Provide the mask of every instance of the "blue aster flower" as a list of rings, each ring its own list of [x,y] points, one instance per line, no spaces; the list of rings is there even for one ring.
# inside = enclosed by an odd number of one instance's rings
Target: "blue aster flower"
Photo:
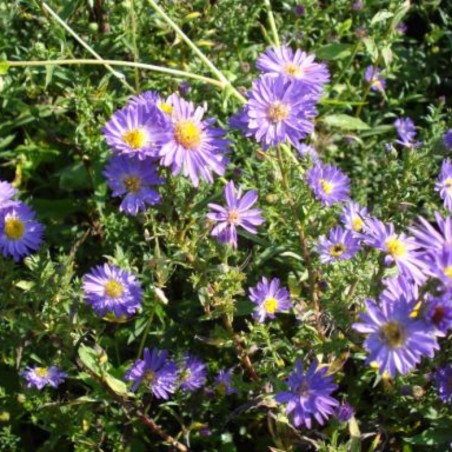
[[[434,380],[438,389],[438,393],[440,400],[444,403],[452,404],[452,364],[448,364],[439,368],[434,375]]]
[[[438,297],[431,296],[427,297],[426,315],[427,321],[433,325],[436,330],[438,336],[444,337],[452,327],[452,297],[451,292],[447,292]]]
[[[445,245],[448,246],[452,245],[452,218],[450,217],[443,218],[439,212],[435,212],[436,225],[434,226],[422,217],[418,217],[418,222],[414,226],[409,228],[410,232],[415,236],[416,240],[426,253],[436,253],[442,250]]]
[[[337,409],[335,413],[336,418],[340,421],[344,422],[348,422],[354,415],[355,414],[355,410],[353,406],[346,402],[343,402]]]
[[[337,389],[337,385],[333,384],[334,379],[332,375],[327,375],[328,371],[328,367],[320,367],[318,362],[313,362],[305,375],[303,369],[303,365],[299,359],[295,364],[295,369],[289,376],[286,383],[290,389],[275,395],[275,400],[279,403],[287,404],[286,409],[286,413],[292,417],[294,425],[298,427],[304,426],[308,428],[312,428],[312,417],[321,425],[333,414],[335,409],[340,403],[330,395]]]
[[[12,256],[16,262],[35,251],[40,247],[43,240],[44,227],[39,222],[35,220],[35,212],[28,206],[20,202],[8,202],[6,206],[0,210],[0,250],[4,257]]]
[[[366,68],[365,74],[365,78],[366,82],[370,84],[371,90],[376,91],[384,91],[386,86],[386,81],[381,75],[381,71],[377,68],[371,65]]]
[[[345,228],[353,232],[355,236],[359,236],[358,234],[362,232],[365,220],[368,218],[368,213],[367,208],[361,207],[358,203],[350,201],[344,205],[340,219]]]
[[[108,264],[99,265],[92,269],[90,273],[86,274],[83,279],[83,289],[86,302],[92,306],[96,313],[101,316],[111,313],[119,319],[123,317],[127,318],[134,314],[141,306],[143,292],[141,287],[135,276],[125,270],[119,268]]]
[[[0,209],[7,207],[12,203],[15,202],[13,199],[17,194],[18,192],[9,182],[3,181],[0,180]]]
[[[189,354],[185,354],[183,358],[179,367],[179,383],[182,390],[189,392],[195,391],[204,385],[206,381],[206,373],[205,364],[200,360],[194,357]]]
[[[43,367],[35,366],[33,367],[27,367],[21,374],[27,382],[27,387],[35,386],[37,389],[41,390],[44,386],[49,385],[55,388],[57,388],[60,384],[64,382],[66,377],[67,377],[67,373],[55,366]]]
[[[238,392],[236,388],[232,387],[232,373],[231,369],[221,369],[217,375],[214,379],[214,381],[216,388],[221,394],[225,395],[229,395]]]
[[[313,146],[301,143],[295,146],[298,153],[302,158],[306,158],[310,159],[311,162],[315,162],[321,159],[320,158],[318,154],[318,153]]]
[[[452,210],[452,164],[449,158],[448,158],[443,161],[438,179],[438,181],[435,185],[435,190],[439,192],[441,199],[443,199],[445,207],[450,211]]]
[[[406,147],[412,148],[420,146],[421,142],[415,142],[414,139],[416,135],[416,131],[415,126],[413,122],[410,118],[398,118],[394,124],[399,138],[396,142]]]
[[[254,311],[254,318],[259,320],[262,324],[267,318],[274,319],[277,312],[284,312],[290,310],[292,306],[292,303],[289,291],[284,287],[280,287],[280,280],[277,278],[273,278],[270,282],[266,277],[262,277],[261,281],[256,286],[249,289],[250,296],[250,300],[257,305]]]
[[[443,143],[446,148],[450,150],[452,150],[452,129],[450,129],[444,134],[443,139]]]
[[[144,360],[138,359],[132,366],[125,376],[125,381],[133,381],[132,391],[136,391],[142,382],[149,388],[156,398],[163,399],[169,399],[170,394],[174,393],[177,387],[178,375],[178,367],[174,362],[168,359],[168,352],[165,350],[160,351],[154,347],[151,353],[148,348],[144,348]]]
[[[313,167],[306,172],[306,180],[314,195],[322,204],[329,206],[349,199],[350,183],[349,178],[336,167],[320,162],[316,162]]]
[[[137,157],[113,156],[109,161],[103,173],[107,180],[107,184],[113,191],[112,195],[115,197],[123,197],[120,207],[120,211],[130,215],[137,215],[139,211],[145,211],[149,205],[154,205],[160,202],[160,196],[152,187],[163,183],[164,179],[157,174],[155,164],[149,159],[140,159]]]
[[[412,316],[413,305],[402,297],[396,303],[382,297],[380,307],[372,300],[366,300],[366,312],[360,314],[361,322],[351,325],[355,330],[368,336],[364,343],[364,347],[369,354],[367,363],[376,362],[378,366],[380,374],[387,372],[391,377],[395,377],[397,373],[406,374],[418,364],[423,356],[433,357],[435,352],[439,347],[433,328],[425,322]]]
[[[320,255],[320,261],[323,263],[330,263],[342,260],[348,260],[354,257],[359,250],[360,249],[359,240],[355,238],[352,232],[341,227],[335,227],[330,230],[328,237],[323,235],[319,237],[317,244],[317,251]]]

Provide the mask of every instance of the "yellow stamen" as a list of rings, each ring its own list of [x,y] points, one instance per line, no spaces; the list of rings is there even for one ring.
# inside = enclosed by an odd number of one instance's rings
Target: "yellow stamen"
[[[134,176],[126,176],[123,180],[123,184],[127,191],[134,194],[139,192],[141,188],[141,181],[138,177]]]
[[[268,298],[264,301],[264,308],[266,312],[270,314],[274,314],[276,311],[278,307],[278,300],[272,297]]]
[[[396,321],[390,321],[381,327],[380,332],[381,337],[388,346],[392,348],[399,348],[403,346],[405,342],[405,331],[402,325]]]
[[[173,106],[169,104],[163,102],[159,102],[158,105],[159,109],[164,112],[168,114],[171,114],[173,110]]]
[[[400,240],[396,237],[395,236],[388,238],[385,243],[387,251],[392,257],[397,258],[403,257],[407,252],[407,248],[405,244]]]
[[[422,305],[421,301],[420,303],[419,301],[414,307],[410,314],[410,317],[413,318],[417,318],[419,316]]]
[[[35,369],[35,374],[39,377],[44,378],[48,376],[48,369],[45,367],[39,367]]]
[[[148,370],[144,375],[143,378],[144,382],[148,384],[152,384],[155,380],[155,374],[152,370]]]
[[[22,238],[24,234],[25,230],[25,226],[23,222],[18,218],[10,217],[5,220],[5,224],[4,229],[6,235],[8,239],[13,240],[18,240]]]
[[[447,178],[444,182],[444,184],[448,192],[451,192],[452,190],[452,178]]]
[[[334,257],[339,257],[345,252],[346,248],[343,244],[335,244],[331,246],[329,250],[330,255]]]
[[[136,129],[127,131],[123,133],[122,137],[124,141],[130,148],[134,150],[139,149],[143,147],[146,141],[147,136],[146,132],[142,129]]]
[[[364,223],[364,221],[359,217],[355,217],[352,222],[352,226],[354,231],[359,232],[362,230]]]
[[[284,71],[287,75],[298,78],[299,77],[301,76],[302,72],[302,71],[299,67],[292,63],[287,63],[284,67]]]
[[[104,286],[105,291],[105,295],[109,297],[116,298],[122,296],[124,289],[123,285],[119,282],[115,280],[111,279],[107,281],[107,282]]]
[[[333,190],[333,184],[329,182],[324,179],[320,179],[320,184],[325,194],[330,194]]]
[[[274,123],[279,122],[286,119],[289,115],[290,111],[290,108],[286,105],[281,102],[277,101],[270,105],[267,110],[267,115],[268,119]]]
[[[201,142],[201,138],[202,130],[190,120],[186,120],[176,123],[174,134],[176,142],[185,148],[191,150],[195,149],[199,146]]]
[[[444,270],[444,272],[443,272],[446,277],[447,275],[447,277],[452,279],[452,266],[447,266]]]
[[[236,224],[239,217],[239,213],[237,211],[233,210],[231,211],[229,211],[227,216],[227,220],[229,223]]]

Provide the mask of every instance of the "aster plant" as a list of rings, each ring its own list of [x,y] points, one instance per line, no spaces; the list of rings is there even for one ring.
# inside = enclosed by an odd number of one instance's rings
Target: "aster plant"
[[[320,236],[317,245],[317,251],[320,255],[320,261],[323,263],[330,263],[342,260],[347,260],[353,258],[360,248],[359,240],[354,237],[352,232],[341,227],[336,227],[331,229],[328,236]]]
[[[43,389],[45,386],[49,385],[53,387],[53,388],[57,388],[60,384],[64,382],[68,374],[56,366],[43,367],[37,366],[32,367],[27,367],[21,374],[27,382],[27,387],[35,387],[39,390]]]

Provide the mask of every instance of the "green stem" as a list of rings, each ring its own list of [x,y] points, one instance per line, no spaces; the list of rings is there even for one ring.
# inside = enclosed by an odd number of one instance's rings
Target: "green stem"
[[[136,16],[134,0],[130,0],[129,18],[130,18],[132,36],[132,40],[133,56],[134,62],[138,62],[140,59],[139,52],[136,39],[137,33],[137,18]],[[140,75],[139,70],[136,66],[134,73],[135,77],[135,88],[138,93],[140,90]]]
[[[152,311],[149,316],[149,318],[144,329],[138,352],[137,359],[141,359],[144,348],[146,341],[153,319],[154,315],[154,311]]]
[[[269,23],[273,37],[274,44],[278,47],[280,46],[280,41],[275,21],[272,9],[270,0],[264,0],[264,3],[267,9],[267,15]]]
[[[229,88],[234,96],[243,103],[246,103],[246,98],[242,95],[233,87],[229,81],[223,74],[204,54],[196,45],[165,12],[154,0],[148,0],[148,2],[158,15],[160,15],[175,32],[195,53],[202,61],[220,81],[223,86]]]
[[[6,62],[9,67],[45,66],[58,65],[103,65],[107,64],[113,66],[120,66],[145,69],[156,72],[170,74],[178,77],[195,79],[218,87],[224,89],[225,85],[217,80],[207,77],[202,76],[189,72],[154,65],[116,60],[104,60],[82,59],[63,59],[61,60],[21,61],[8,61]]]
[[[102,64],[130,90],[133,92],[135,92],[134,88],[126,82],[125,76],[121,73],[115,70],[91,47],[76,33],[72,29],[69,25],[65,22],[44,2],[42,2],[42,6],[68,33],[74,37],[74,39],[96,58]]]

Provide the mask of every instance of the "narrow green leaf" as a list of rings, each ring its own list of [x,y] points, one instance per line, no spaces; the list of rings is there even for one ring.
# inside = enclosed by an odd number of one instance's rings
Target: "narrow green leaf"
[[[375,14],[370,23],[371,26],[375,24],[380,22],[385,21],[390,18],[394,16],[394,13],[384,10]]]
[[[341,59],[346,58],[352,54],[353,45],[349,44],[332,43],[321,47],[317,50],[316,55],[319,59],[324,60],[337,60]]]
[[[333,114],[323,118],[323,123],[328,126],[338,128],[344,130],[366,130],[370,129],[369,125],[368,125],[360,119],[346,114]]]

